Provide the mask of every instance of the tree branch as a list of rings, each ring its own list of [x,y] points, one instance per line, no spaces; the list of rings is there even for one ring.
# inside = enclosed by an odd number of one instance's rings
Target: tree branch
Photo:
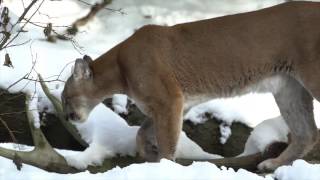
[[[35,11],[27,20],[22,26],[16,35],[12,38],[9,40],[8,38],[8,42],[7,42],[2,46],[0,46],[0,50],[7,48],[19,35],[22,31],[24,27],[25,27],[40,8],[44,2],[44,0],[42,0],[42,1]],[[30,4],[25,10],[21,16],[20,16],[18,20],[13,26],[11,30],[13,30],[16,25],[17,24],[21,22],[24,18],[27,13],[30,9],[38,0],[33,0]]]
[[[15,164],[20,163],[24,163],[32,165],[50,172],[66,173],[70,173],[79,172],[79,170],[69,166],[63,156],[62,156],[55,151],[48,142],[40,129],[34,127],[33,120],[34,118],[29,108],[29,105],[31,96],[27,94],[26,101],[26,110],[30,129],[35,146],[34,150],[28,152],[24,152],[12,150],[0,147],[0,155],[6,158],[13,160]]]
[[[85,25],[96,16],[97,13],[104,9],[110,10],[112,11],[119,12],[122,14],[124,14],[124,12],[122,12],[122,9],[115,10],[115,9],[106,8],[106,6],[110,4],[113,1],[111,0],[102,0],[102,2],[93,4],[88,3],[82,0],[78,0],[78,1],[90,6],[91,6],[91,8],[88,14],[81,18],[76,20],[72,25],[71,27],[67,29],[67,33],[70,35],[74,35],[78,32],[78,28]]]
[[[21,32],[21,31],[26,25],[30,20],[34,14],[28,19],[21,28],[21,30],[11,39],[10,39],[12,32],[16,25],[20,23],[25,17],[30,10],[33,5],[39,0],[33,0],[24,10],[23,12],[15,23],[15,24],[12,25],[10,32],[5,31],[3,34],[4,34],[4,38],[1,41],[0,46],[0,50],[4,49],[15,39],[16,39]],[[39,9],[43,2],[39,5],[39,6],[36,11]]]

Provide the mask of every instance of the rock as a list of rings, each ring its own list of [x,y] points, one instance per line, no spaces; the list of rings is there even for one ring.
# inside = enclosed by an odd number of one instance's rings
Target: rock
[[[33,145],[31,134],[29,128],[29,126],[26,120],[25,105],[25,96],[23,93],[19,93],[11,94],[6,91],[2,90],[0,90],[0,117],[7,125],[10,130],[13,134],[14,138],[11,137],[9,132],[5,125],[1,121],[0,124],[0,142],[12,142],[16,141],[13,139],[16,139],[17,143],[19,143],[29,145]]]

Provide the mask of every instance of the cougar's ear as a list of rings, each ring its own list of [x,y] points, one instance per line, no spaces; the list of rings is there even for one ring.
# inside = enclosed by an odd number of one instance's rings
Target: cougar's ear
[[[87,80],[91,78],[92,76],[92,72],[88,63],[88,62],[82,59],[77,59],[75,62],[75,64],[73,72],[73,78],[76,80],[83,80],[81,79]]]
[[[83,60],[84,60],[88,63],[92,62],[93,61],[91,57],[87,55],[85,55],[83,56]]]

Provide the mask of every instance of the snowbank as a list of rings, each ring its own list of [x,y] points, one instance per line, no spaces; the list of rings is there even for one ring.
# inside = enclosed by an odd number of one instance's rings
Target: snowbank
[[[89,179],[102,180],[147,180],[151,179],[160,180],[166,179],[167,180],[174,180],[178,179],[185,180],[200,179],[198,180],[211,179],[244,180],[300,180],[304,179],[309,180],[318,180],[320,176],[320,165],[310,164],[302,160],[296,160],[292,166],[283,166],[277,169],[274,174],[270,174],[265,176],[260,176],[242,169],[235,171],[229,168],[218,168],[213,164],[205,162],[196,162],[188,166],[182,166],[173,162],[164,159],[159,162],[161,163],[152,163],[134,164],[124,168],[116,167],[104,173],[91,174],[87,171],[75,174],[64,174],[50,173],[32,166],[23,164],[21,171],[17,171],[15,165],[10,160],[0,157],[0,162],[1,166],[0,171],[0,177],[5,179],[16,180],[32,180],[36,179],[47,180],[53,180],[57,179],[64,180],[85,180]],[[62,155],[68,155],[76,153],[72,151],[58,150]],[[0,146],[13,149],[17,149],[18,148],[11,145],[13,144],[0,144]],[[28,151],[32,150],[32,147],[26,146],[21,147],[24,151]]]

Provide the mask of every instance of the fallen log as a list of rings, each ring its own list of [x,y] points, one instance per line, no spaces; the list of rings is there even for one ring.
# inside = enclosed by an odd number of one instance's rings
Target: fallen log
[[[4,148],[0,148],[0,155],[7,158],[12,159],[18,167],[23,163],[32,165],[48,171],[62,173],[73,173],[83,171],[83,169],[76,169],[68,165],[65,159],[55,151],[45,137],[40,129],[34,128],[34,126],[29,124],[32,122],[32,117],[26,113],[35,147],[34,151],[28,152],[23,152],[8,150]],[[187,159],[176,159],[176,162],[184,165],[188,165],[195,161],[207,161],[215,164],[218,166],[224,166],[231,167],[235,169],[242,168],[250,170],[255,170],[257,164],[264,160],[269,158],[278,156],[283,150],[286,146],[286,144],[280,143],[274,143],[269,146],[266,152],[247,156],[243,157],[238,157],[218,159],[207,160]],[[129,165],[133,163],[140,163],[145,162],[138,157],[129,157],[116,157],[104,160],[103,164],[100,166],[90,166],[86,169],[92,172],[101,172],[106,171],[116,166],[120,166],[121,167]],[[58,113],[62,110],[57,109]],[[29,113],[29,110],[25,111]]]

